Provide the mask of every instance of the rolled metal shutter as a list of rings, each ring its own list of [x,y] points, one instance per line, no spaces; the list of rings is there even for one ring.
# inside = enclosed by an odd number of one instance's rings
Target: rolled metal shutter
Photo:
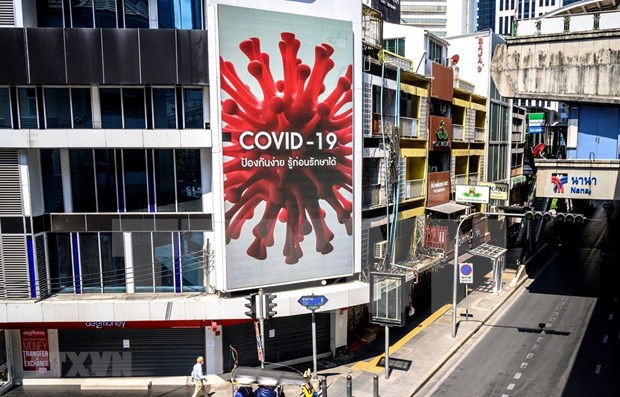
[[[294,316],[276,317],[266,321],[264,326],[266,354],[265,361],[271,363],[278,363],[300,358],[312,356],[312,325],[311,314]],[[231,345],[237,350],[239,366],[260,366],[257,356],[256,339],[253,322],[239,324],[225,326],[222,332],[223,336],[223,358],[224,372],[229,372],[234,366],[234,360],[231,353]],[[315,313],[317,336],[317,354],[330,352],[330,313]],[[274,337],[269,337],[271,331]]]
[[[62,368],[61,377],[157,376],[181,376],[190,374],[197,357],[205,354],[205,328],[180,328],[178,329],[113,329],[59,330],[59,345]],[[118,369],[121,365],[129,368],[121,374],[120,371],[127,368]],[[125,341],[129,343],[129,348],[123,348]],[[115,367],[116,361],[120,364]]]

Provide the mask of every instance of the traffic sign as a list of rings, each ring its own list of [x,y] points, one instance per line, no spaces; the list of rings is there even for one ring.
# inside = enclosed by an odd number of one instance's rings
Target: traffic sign
[[[328,300],[325,296],[321,295],[315,295],[314,294],[310,295],[302,296],[298,301],[299,304],[305,307],[309,310],[317,310],[328,302]]]
[[[459,279],[461,284],[468,284],[473,283],[473,264],[471,263],[460,263],[459,266]]]

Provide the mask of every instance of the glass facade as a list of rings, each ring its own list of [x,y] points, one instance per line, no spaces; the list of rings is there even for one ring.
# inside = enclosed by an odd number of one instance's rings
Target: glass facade
[[[99,0],[36,0],[37,22],[39,27],[107,28],[150,28],[149,0],[125,0],[121,1]],[[160,28],[181,29],[202,29],[202,0],[156,0],[158,24]]]
[[[12,128],[11,103],[10,96],[10,92],[8,87],[0,87],[0,128],[5,128],[7,129]]]
[[[73,213],[98,212],[110,213],[125,212],[202,212],[202,193],[200,151],[196,149],[68,149]],[[60,149],[41,149],[41,166],[43,178],[45,211],[49,213],[64,213],[62,170]]]

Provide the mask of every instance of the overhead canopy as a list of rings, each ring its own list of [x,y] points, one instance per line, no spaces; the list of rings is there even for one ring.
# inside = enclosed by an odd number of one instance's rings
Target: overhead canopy
[[[469,251],[470,254],[484,257],[490,258],[494,260],[500,257],[508,250],[502,247],[490,245],[485,243]]]
[[[452,202],[447,202],[449,203],[445,203],[430,207],[426,209],[429,210],[446,214],[450,214],[464,210],[470,208],[470,206],[456,203]]]

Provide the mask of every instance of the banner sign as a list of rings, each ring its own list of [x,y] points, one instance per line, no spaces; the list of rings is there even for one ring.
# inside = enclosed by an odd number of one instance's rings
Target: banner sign
[[[482,203],[489,204],[490,188],[487,186],[459,185],[458,185],[456,187],[455,200],[456,202],[477,203]]]
[[[352,22],[230,6],[219,4],[218,9],[221,105],[226,236],[226,288],[230,290],[353,274],[354,249],[352,211],[353,207],[353,34]]]
[[[48,330],[23,329],[21,332],[21,347],[22,355],[23,371],[35,371],[45,373],[50,370],[50,360],[48,336]]]
[[[530,113],[528,117],[528,133],[532,134],[543,133],[544,131],[544,123],[545,123],[544,119],[545,113]]]
[[[478,182],[478,186],[487,186],[490,188],[489,197],[491,199],[504,200],[508,200],[508,184],[499,183],[485,182]]]

